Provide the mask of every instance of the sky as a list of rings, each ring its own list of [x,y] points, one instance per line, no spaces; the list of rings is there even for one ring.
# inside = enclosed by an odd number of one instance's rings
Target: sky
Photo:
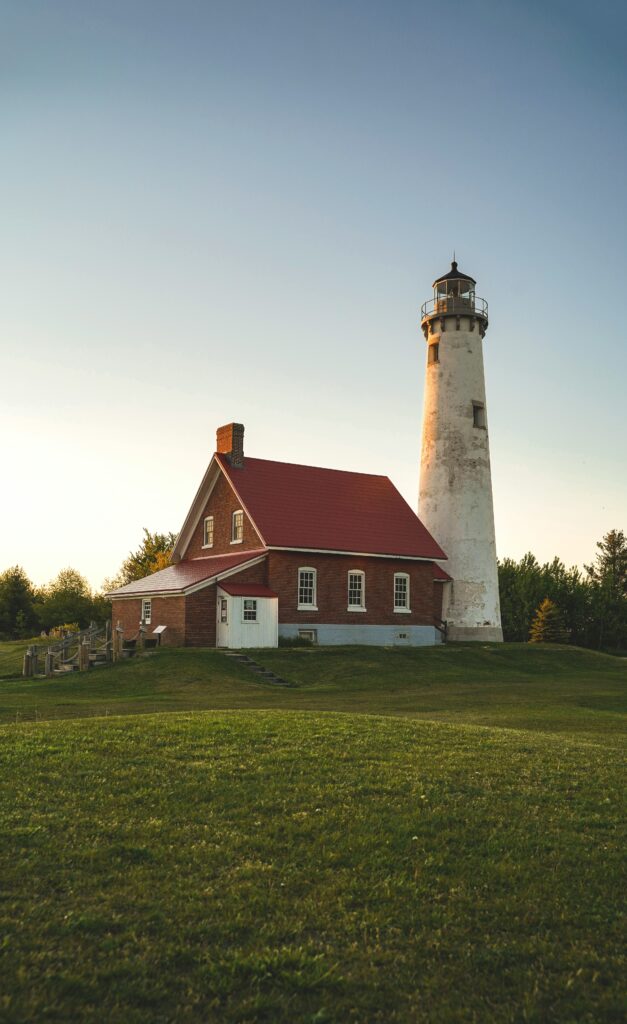
[[[235,420],[245,424],[248,455],[388,475],[416,509],[426,352],[418,315],[435,278],[448,270],[453,251],[491,308],[484,350],[498,554],[518,558],[530,549],[542,562],[558,555],[567,565],[591,562],[597,541],[610,529],[627,529],[627,253],[627,132],[626,7],[606,0],[465,1],[331,0],[202,0],[1,0],[0,78],[2,229],[0,236],[0,431],[4,492],[0,508],[0,569],[19,563],[39,585],[70,564],[97,588],[141,542],[142,529],[178,532],[215,446],[215,427]]]

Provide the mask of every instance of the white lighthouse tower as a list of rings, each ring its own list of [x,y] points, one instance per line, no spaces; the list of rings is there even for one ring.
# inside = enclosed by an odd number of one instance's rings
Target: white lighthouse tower
[[[483,341],[488,325],[487,302],[475,295],[475,280],[461,272],[454,260],[449,272],[434,282],[434,297],[423,305],[421,324],[427,345],[419,505],[420,518],[448,555],[447,570],[454,580],[445,587],[443,614],[449,640],[480,641],[502,641],[488,431],[483,361]]]

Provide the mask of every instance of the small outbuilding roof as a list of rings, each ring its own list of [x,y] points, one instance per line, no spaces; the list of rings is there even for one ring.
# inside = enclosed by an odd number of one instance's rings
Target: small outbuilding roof
[[[220,588],[230,595],[257,598],[278,598],[278,594],[266,586],[261,584],[249,583],[237,583],[233,582],[229,579],[219,583]]]
[[[440,566],[433,562],[434,576],[434,581],[439,582],[444,582],[451,581],[452,577]]]
[[[183,594],[202,583],[210,583],[222,574],[266,555],[265,549],[256,549],[230,554],[200,558],[179,562],[142,579],[130,583],[108,593],[106,597],[113,598],[139,597],[143,595],[170,595]]]

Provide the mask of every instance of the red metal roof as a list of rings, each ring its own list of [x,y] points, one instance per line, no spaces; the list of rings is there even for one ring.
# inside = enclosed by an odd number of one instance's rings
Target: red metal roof
[[[387,477],[291,464],[246,457],[243,468],[232,468],[226,456],[219,454],[215,458],[234,486],[267,547],[303,548],[371,554],[444,559],[446,555]]]
[[[278,594],[264,585],[252,583],[234,583],[229,579],[219,583],[220,588],[232,596],[256,597],[265,598],[278,598]]]
[[[452,577],[440,566],[433,562],[434,577],[434,581],[442,582],[451,581]]]
[[[107,596],[115,598],[138,596],[145,594],[171,594],[182,593],[199,583],[210,580],[232,568],[266,554],[265,549],[256,549],[232,554],[214,556],[183,561],[169,566],[151,575],[110,592]]]

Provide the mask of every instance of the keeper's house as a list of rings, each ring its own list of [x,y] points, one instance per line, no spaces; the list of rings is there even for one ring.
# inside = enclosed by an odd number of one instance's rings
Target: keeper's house
[[[127,636],[136,635],[142,619],[149,632],[163,625],[162,642],[176,646],[276,647],[279,636],[303,637],[320,644],[432,645],[441,642],[442,591],[450,577],[434,560],[447,557],[387,477],[304,466],[244,457],[244,426],[234,423],[217,430],[217,447],[176,542],[169,567],[111,592],[114,624],[120,622]]]

